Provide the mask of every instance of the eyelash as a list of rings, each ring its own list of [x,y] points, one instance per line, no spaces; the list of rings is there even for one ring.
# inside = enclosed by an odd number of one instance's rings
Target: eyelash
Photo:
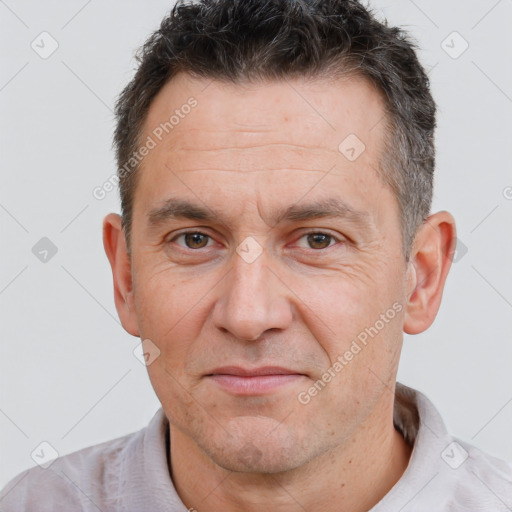
[[[329,237],[334,241],[338,243],[342,243],[342,240],[328,232],[316,230],[311,230],[306,232],[302,233],[298,240],[312,234],[318,234],[325,235]],[[179,238],[184,236],[188,234],[199,234],[207,237],[211,240],[214,238],[209,235],[200,231],[193,230],[189,231],[182,232],[177,235],[170,240],[170,242],[175,242]],[[337,244],[335,243],[323,249],[319,249],[307,248],[306,250],[317,252],[325,251]],[[192,249],[185,246],[180,246],[183,250],[194,252],[198,252],[202,249],[206,249],[208,246],[198,249]]]

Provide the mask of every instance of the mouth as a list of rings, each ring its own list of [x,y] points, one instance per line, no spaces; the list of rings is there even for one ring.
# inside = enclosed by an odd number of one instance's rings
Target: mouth
[[[261,367],[252,369],[233,366],[218,368],[204,376],[224,390],[235,395],[262,395],[268,393],[305,378],[306,375],[295,370],[279,367]]]

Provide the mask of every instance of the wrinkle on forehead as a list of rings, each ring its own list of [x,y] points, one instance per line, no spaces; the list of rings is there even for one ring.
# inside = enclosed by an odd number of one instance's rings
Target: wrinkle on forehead
[[[279,167],[273,168],[269,167],[253,169],[244,169],[236,168],[232,169],[222,168],[188,168],[180,167],[180,172],[187,173],[207,172],[208,173],[212,172],[229,173],[245,173],[249,174],[256,173],[262,173],[280,171],[305,171],[304,167],[293,167],[289,166],[287,167]],[[314,172],[319,173],[326,174],[326,170],[322,168],[314,169],[309,168],[306,172]]]
[[[166,166],[176,172],[190,172],[196,170],[218,169],[224,171],[247,172],[258,172],[283,169],[314,170],[326,172],[334,166],[340,155],[338,149],[333,149],[274,142],[255,145],[217,147],[214,142],[209,142],[210,148],[198,147],[179,148],[169,147],[161,157]]]
[[[320,80],[311,82],[300,79],[264,82],[246,87],[242,84],[227,84],[212,79],[204,90],[204,80],[195,79],[183,73],[165,85],[153,101],[145,123],[146,136],[152,128],[165,121],[193,95],[198,105],[164,136],[163,143],[176,149],[185,148],[209,149],[213,147],[241,147],[273,142],[320,148],[336,151],[340,142],[351,132],[358,134],[370,145],[379,130],[372,130],[384,114],[382,98],[367,80],[359,77],[326,83]]]
[[[340,150],[329,148],[324,148],[316,146],[298,144],[294,144],[286,142],[268,142],[260,144],[233,145],[221,146],[215,143],[212,137],[204,141],[210,143],[208,148],[203,146],[199,148],[192,145],[181,145],[175,141],[169,149],[173,151],[209,151],[232,150],[255,149],[269,147],[275,147],[275,146],[286,149],[297,150],[302,150],[306,149],[324,151],[329,151],[338,154]]]
[[[204,81],[183,82],[177,79],[162,89],[153,102],[146,123],[147,128],[164,119],[193,95],[199,103],[157,145],[142,162],[142,182],[146,181],[146,201],[161,201],[165,190],[185,186],[187,195],[219,198],[232,196],[242,201],[242,190],[261,214],[260,201],[298,200],[319,183],[327,192],[341,186],[348,198],[364,205],[376,194],[374,178],[380,175],[378,171],[382,144],[382,124],[377,123],[384,113],[382,100],[373,87],[359,79],[328,83],[297,81],[293,88],[285,82],[259,84],[249,89],[233,84],[225,84],[213,81],[204,90]],[[351,133],[362,139],[366,148],[355,161],[350,161],[340,152],[339,145]],[[255,194],[259,198],[254,205]]]
[[[333,137],[329,140],[315,141],[301,133],[292,134],[292,127],[266,131],[241,131],[236,129],[220,131],[213,131],[199,128],[187,129],[175,134],[165,144],[160,151],[168,157],[178,160],[187,155],[201,157],[201,153],[229,159],[231,154],[243,156],[245,154],[252,158],[265,157],[271,159],[275,158],[302,157],[307,154],[309,158],[340,157],[338,137]]]

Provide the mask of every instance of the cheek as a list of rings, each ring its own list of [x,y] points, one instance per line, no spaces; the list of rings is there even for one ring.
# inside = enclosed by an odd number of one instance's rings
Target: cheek
[[[359,333],[376,322],[381,314],[385,313],[397,300],[401,300],[401,289],[388,273],[388,278],[383,279],[383,274],[364,275],[361,279],[361,273],[341,270],[335,274],[311,277],[304,279],[294,279],[292,289],[298,299],[296,303],[301,318],[319,341],[323,340],[336,348],[342,349],[344,344]]]
[[[178,276],[174,268],[142,273],[134,281],[134,297],[141,336],[144,340],[148,338],[156,344],[167,362],[171,362],[174,369],[180,367],[193,340],[198,338],[204,321],[204,305],[208,299],[208,281],[203,279]]]
[[[398,361],[397,357],[401,348],[403,315],[402,290],[397,272],[390,268],[387,273],[375,274],[374,280],[342,272],[335,277],[305,281],[296,280],[294,291],[301,300],[298,304],[300,317],[326,355],[324,378],[329,381],[326,392],[322,391],[323,400],[344,402],[352,397],[371,398],[382,390],[383,382],[392,383]],[[322,380],[322,374],[316,377]]]

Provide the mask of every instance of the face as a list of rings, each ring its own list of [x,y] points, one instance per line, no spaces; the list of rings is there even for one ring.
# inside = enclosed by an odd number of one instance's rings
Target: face
[[[393,400],[386,386],[394,385],[402,336],[407,267],[403,257],[398,202],[379,176],[378,167],[383,150],[384,108],[381,97],[369,83],[359,78],[309,82],[303,80],[241,85],[195,79],[181,73],[165,86],[152,103],[142,139],[156,142],[142,162],[134,200],[132,234],[133,317],[142,340],[149,339],[161,352],[148,367],[151,382],[173,427],[197,445],[217,464],[229,470],[272,472],[293,469],[343,443],[380,410],[384,400]]]

